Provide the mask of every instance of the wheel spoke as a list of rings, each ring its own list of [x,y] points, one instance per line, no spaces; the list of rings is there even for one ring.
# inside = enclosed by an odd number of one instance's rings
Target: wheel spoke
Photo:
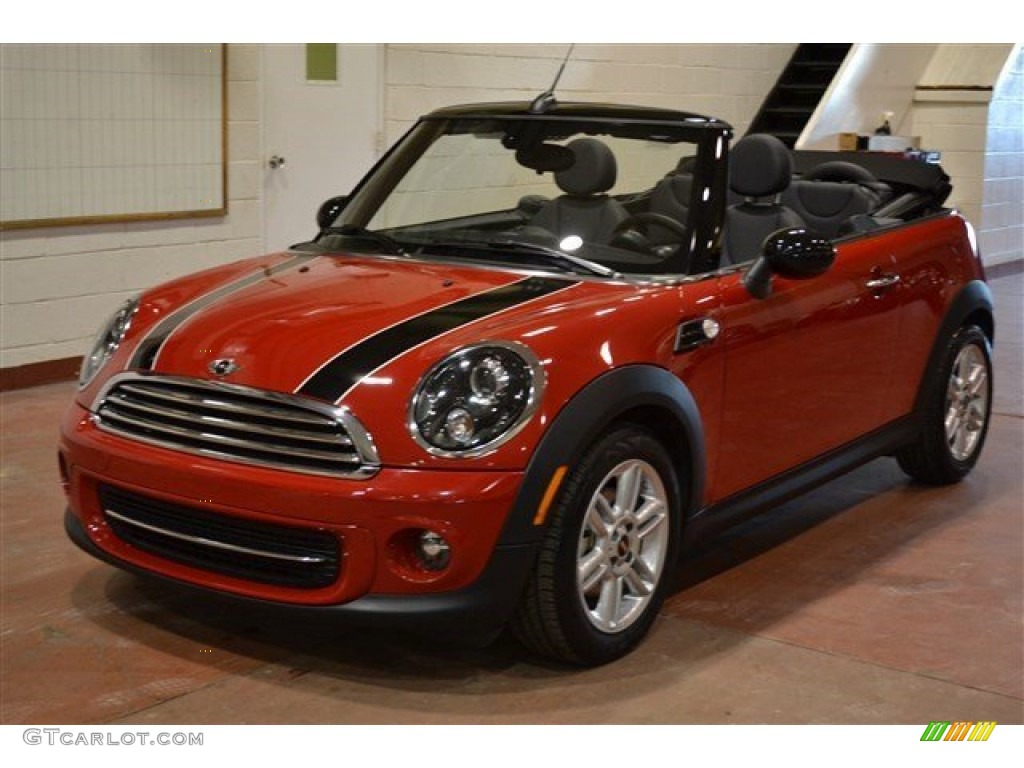
[[[608,628],[613,628],[617,621],[621,604],[623,580],[619,578],[606,579],[602,584],[600,595],[595,610],[597,616]]]
[[[966,428],[973,432],[979,432],[982,428],[985,422],[985,412],[978,402],[971,403],[968,413]]]
[[[647,502],[637,516],[638,526],[637,535],[640,540],[646,539],[665,524],[667,520],[667,515],[665,511],[665,505],[657,499],[653,499]]]
[[[595,548],[580,559],[577,565],[577,576],[580,589],[585,593],[589,592],[605,575],[608,570],[608,564],[603,552],[599,549]]]
[[[961,419],[953,443],[953,449],[954,455],[960,458],[961,460],[969,455],[971,444],[973,440],[972,432],[968,428],[965,420]]]
[[[587,512],[585,523],[599,538],[607,538],[610,533],[610,526],[613,525],[614,517],[614,511],[609,503],[601,494],[597,494]]]
[[[949,439],[953,439],[960,429],[961,423],[961,419],[957,408],[951,408],[947,413],[945,421],[945,428],[946,434]]]
[[[633,568],[625,573],[623,577],[632,594],[639,597],[643,597],[649,595],[652,591],[650,585],[636,569],[636,563],[643,562],[638,560],[634,562]]]
[[[630,565],[630,569],[626,576],[635,595],[648,595],[652,592],[655,579],[654,574],[647,562],[641,557],[636,557]]]
[[[619,477],[616,489],[615,502],[616,509],[620,514],[632,512],[636,507],[642,481],[642,473],[639,465],[633,464],[625,469]]]
[[[981,396],[987,381],[987,374],[983,365],[975,365],[968,376],[966,386],[967,393],[974,398]]]

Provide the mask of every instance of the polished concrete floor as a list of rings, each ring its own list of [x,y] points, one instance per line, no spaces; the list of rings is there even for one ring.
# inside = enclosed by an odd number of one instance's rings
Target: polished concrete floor
[[[63,498],[56,478],[55,425],[74,388],[65,383],[5,394],[2,405],[2,723],[891,723],[924,724],[939,718],[1024,723],[1024,565],[1024,362],[1024,279],[1020,274],[992,281],[998,305],[995,412],[985,453],[974,473],[959,486],[937,489],[910,484],[891,460],[879,460],[718,539],[680,568],[677,588],[643,647],[624,660],[593,671],[569,670],[537,661],[506,638],[488,649],[468,650],[320,625],[281,625],[131,577],[80,553],[62,533]]]

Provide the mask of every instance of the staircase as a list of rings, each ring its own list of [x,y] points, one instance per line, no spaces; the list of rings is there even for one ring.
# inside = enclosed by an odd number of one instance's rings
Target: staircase
[[[748,133],[769,133],[781,139],[788,147],[793,148],[802,131],[807,124],[853,44],[833,43],[812,43],[799,45],[749,127]]]

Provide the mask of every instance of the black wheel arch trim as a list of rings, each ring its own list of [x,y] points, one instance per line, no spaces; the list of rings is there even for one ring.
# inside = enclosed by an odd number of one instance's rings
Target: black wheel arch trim
[[[557,414],[532,455],[515,503],[506,521],[499,542],[502,546],[533,544],[541,540],[546,526],[535,524],[534,519],[549,484],[558,466],[573,466],[593,442],[612,424],[641,409],[662,414],[673,431],[683,435],[684,445],[665,445],[680,472],[683,519],[697,512],[703,496],[706,471],[703,425],[696,402],[684,384],[666,369],[651,365],[637,364],[614,369],[602,374],[579,391]]]
[[[981,326],[990,343],[994,343],[994,307],[992,294],[987,284],[980,279],[971,281],[963,287],[950,304],[938,328],[918,389],[915,401],[915,412],[920,413],[925,409],[929,397],[930,387],[935,385],[929,374],[939,366],[949,342],[970,317],[979,312],[985,315],[987,326]]]

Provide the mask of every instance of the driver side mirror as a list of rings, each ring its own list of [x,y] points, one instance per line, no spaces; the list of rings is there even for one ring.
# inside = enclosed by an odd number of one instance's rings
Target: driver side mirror
[[[316,219],[319,230],[323,231],[331,226],[337,217],[347,204],[349,199],[347,195],[331,197],[321,205],[317,213]]]
[[[817,276],[828,270],[837,256],[834,246],[827,238],[805,228],[788,228],[778,230],[769,235],[762,244],[762,254],[743,277],[743,283],[752,296],[759,299],[767,298],[771,293],[771,280],[773,273],[788,279],[804,279]]]

